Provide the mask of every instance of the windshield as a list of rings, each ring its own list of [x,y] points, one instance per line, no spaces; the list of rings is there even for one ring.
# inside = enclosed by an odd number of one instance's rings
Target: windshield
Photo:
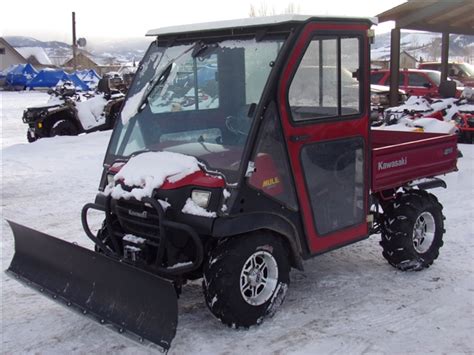
[[[440,85],[441,79],[441,72],[437,71],[426,71],[426,73],[433,83],[434,83],[438,86]]]
[[[206,164],[209,168],[221,170],[232,180],[237,176],[241,158],[253,118],[248,115],[252,104],[258,104],[272,66],[282,45],[283,38],[258,41],[254,39],[218,41],[204,44],[200,42],[164,47],[154,42],[150,47],[142,62],[121,113],[121,120],[117,123],[105,161],[109,163],[118,158],[125,158],[142,151],[168,151],[195,156]]]
[[[471,65],[467,63],[462,63],[458,64],[459,68],[464,72],[465,76],[471,77],[474,78],[474,66]]]

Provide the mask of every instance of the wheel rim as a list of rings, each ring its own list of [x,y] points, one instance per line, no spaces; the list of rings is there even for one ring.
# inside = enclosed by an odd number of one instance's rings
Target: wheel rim
[[[276,288],[278,281],[278,266],[274,257],[269,253],[265,251],[258,251],[251,255],[245,262],[240,275],[240,287],[241,295],[247,303],[254,306],[258,306],[263,304],[271,298]]]
[[[414,225],[413,232],[413,242],[414,248],[417,252],[421,254],[427,252],[433,243],[435,232],[436,227],[434,218],[432,214],[428,212],[422,212],[418,217]]]

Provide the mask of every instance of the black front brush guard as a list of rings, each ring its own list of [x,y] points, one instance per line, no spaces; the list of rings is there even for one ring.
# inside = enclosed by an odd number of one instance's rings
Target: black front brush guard
[[[157,252],[156,265],[153,269],[159,274],[167,276],[173,276],[193,271],[197,269],[201,266],[203,260],[204,250],[201,239],[193,228],[185,224],[166,220],[163,208],[157,200],[145,196],[141,201],[150,205],[156,210],[159,220],[159,235],[155,237],[160,241]],[[112,221],[111,203],[112,199],[109,195],[106,200],[105,206],[94,203],[85,204],[82,210],[81,217],[83,228],[88,237],[105,252],[105,254],[117,259],[123,259],[123,253],[117,236],[122,234],[114,231]],[[191,264],[187,264],[170,268],[161,266],[167,243],[167,237],[166,228],[180,231],[188,235],[194,244],[195,257]],[[108,246],[90,230],[87,219],[87,213],[89,209],[93,209],[105,212],[105,221],[109,236],[112,243],[113,249]]]

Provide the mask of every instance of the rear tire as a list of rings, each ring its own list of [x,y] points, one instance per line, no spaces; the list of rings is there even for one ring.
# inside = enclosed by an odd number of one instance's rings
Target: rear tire
[[[58,136],[73,136],[78,134],[78,130],[76,126],[71,121],[63,119],[56,121],[53,125],[50,131],[50,135],[51,137]]]
[[[391,265],[403,271],[418,271],[430,266],[439,255],[439,250],[443,244],[442,238],[444,233],[444,217],[442,213],[442,206],[434,195],[422,190],[412,190],[397,197],[393,203],[386,208],[384,221],[382,227],[382,239],[380,243],[383,248],[383,256]]]
[[[204,268],[203,290],[207,306],[214,315],[225,324],[233,328],[242,327],[246,328],[256,324],[260,324],[265,316],[272,316],[283,301],[290,281],[289,276],[290,266],[287,252],[281,239],[269,232],[261,231],[231,238],[222,242],[211,252]]]

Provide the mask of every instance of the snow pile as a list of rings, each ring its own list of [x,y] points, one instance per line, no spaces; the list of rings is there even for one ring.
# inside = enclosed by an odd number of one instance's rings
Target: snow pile
[[[190,198],[188,198],[182,210],[183,213],[198,216],[206,217],[210,218],[214,218],[217,216],[215,212],[211,212],[199,206]]]
[[[146,152],[131,158],[114,177],[115,182],[122,182],[125,186],[133,187],[130,192],[123,189],[121,184],[107,186],[104,192],[106,194],[111,194],[113,198],[117,199],[122,198],[126,199],[133,198],[140,200],[144,197],[151,197],[154,189],[160,188],[165,181],[176,182],[191,174],[200,170],[200,166],[198,160],[194,157],[172,152]],[[169,207],[168,203],[164,201],[163,202]]]
[[[428,117],[424,117],[416,119],[412,119],[403,117],[395,124],[389,125],[385,125],[378,127],[372,127],[372,129],[379,130],[402,131],[414,131],[432,133],[452,134],[457,133],[458,130],[454,122],[449,122],[441,121],[435,118]]]
[[[123,237],[123,241],[127,241],[136,244],[141,244],[145,243],[146,239],[139,237],[136,236],[131,234],[127,234]]]
[[[121,118],[123,125],[126,125],[130,119],[138,113],[139,106],[141,103],[144,95],[147,90],[149,85],[145,85],[140,91],[127,99],[121,113]]]
[[[105,116],[102,115],[104,108],[108,101],[104,99],[103,96],[96,96],[85,101],[79,101],[75,103],[78,114],[78,117],[84,129],[87,130],[103,124],[105,123]]]
[[[474,106],[467,97],[461,98],[450,98],[430,100],[423,97],[412,96],[402,105],[386,109],[384,115],[387,123],[374,129],[392,130],[401,131],[420,131],[434,133],[446,133],[448,134],[457,133],[456,123],[455,120],[458,114],[469,113],[474,113]]]
[[[413,121],[413,126],[418,128],[422,128],[424,132],[437,133],[441,133],[452,134],[457,133],[457,128],[453,122],[446,122],[438,120],[433,118],[427,117],[423,117]]]
[[[414,112],[426,112],[431,111],[431,107],[430,104],[426,98],[417,96],[412,96],[408,98],[404,104],[396,107],[392,107],[388,109],[387,110],[391,113]]]

